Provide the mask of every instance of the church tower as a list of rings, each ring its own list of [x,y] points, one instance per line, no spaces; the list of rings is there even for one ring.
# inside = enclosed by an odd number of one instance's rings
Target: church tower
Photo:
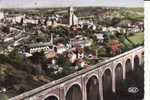
[[[74,11],[73,7],[69,7],[68,12],[69,16],[68,14],[68,18],[69,26],[72,26],[73,25],[73,21]]]

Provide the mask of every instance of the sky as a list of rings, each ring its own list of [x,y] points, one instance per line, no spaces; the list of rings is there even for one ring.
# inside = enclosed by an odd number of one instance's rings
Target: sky
[[[142,0],[0,0],[0,8],[45,8],[43,7],[48,8],[57,7],[61,7],[76,6],[74,7],[83,6],[103,6],[120,7],[143,7],[144,5],[144,1]]]

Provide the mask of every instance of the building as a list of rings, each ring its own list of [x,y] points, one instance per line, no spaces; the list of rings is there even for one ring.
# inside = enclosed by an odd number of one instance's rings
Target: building
[[[61,46],[56,46],[55,45],[54,50],[57,54],[61,54],[67,50],[67,47],[64,45],[59,45]]]
[[[102,34],[98,33],[100,34],[95,34],[96,38],[102,42],[104,41],[104,34]]]
[[[68,56],[71,63],[74,63],[76,61],[77,57],[77,55],[76,54],[72,52],[73,53],[70,53],[66,56]]]
[[[24,45],[25,51],[25,52],[29,52],[31,54],[37,52],[46,51],[50,51],[48,50],[53,49],[53,45],[49,42],[47,43],[40,43],[30,44],[26,44]]]
[[[50,50],[46,52],[45,51],[45,56],[47,59],[52,59],[52,63],[53,65],[55,63],[54,59],[51,58],[54,58],[56,54],[54,51],[55,50]]]
[[[83,47],[87,46],[91,46],[92,42],[92,40],[75,40],[77,41],[73,40],[75,41],[71,41],[71,45],[74,47],[79,46]]]
[[[4,17],[4,13],[2,12],[0,12],[0,19],[1,21]]]
[[[68,14],[69,14],[68,17],[69,26],[76,25],[78,25],[79,21],[78,23],[78,18],[74,13],[74,8],[73,7],[69,7]]]
[[[69,18],[68,17],[69,26],[72,26],[73,25],[72,21],[73,19],[74,11],[73,7],[69,7],[68,14],[70,15],[68,16]]]

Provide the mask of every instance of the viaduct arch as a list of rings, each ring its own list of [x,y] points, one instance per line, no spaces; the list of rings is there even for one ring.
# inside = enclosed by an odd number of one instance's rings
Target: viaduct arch
[[[120,91],[121,85],[122,87],[123,75],[123,65],[120,63],[115,67],[114,71],[115,69],[115,75],[114,73],[115,77],[115,84],[116,92],[119,93]]]
[[[106,69],[103,74],[102,79],[103,93],[103,98],[104,100],[108,100],[109,96],[112,96],[113,93],[112,88],[112,71],[110,69]]]
[[[67,92],[66,96],[66,100],[82,100],[82,91],[80,87],[81,86],[77,84],[73,84],[75,85],[71,86]]]
[[[43,100],[57,100],[59,99],[55,96],[50,96],[45,99]]]
[[[92,76],[88,81],[86,85],[86,86],[87,100],[100,100],[100,96],[99,93],[100,95],[99,88],[99,81],[97,77],[96,76]]]

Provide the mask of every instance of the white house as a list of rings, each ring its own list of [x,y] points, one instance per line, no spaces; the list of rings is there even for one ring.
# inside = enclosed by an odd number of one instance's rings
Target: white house
[[[71,63],[74,63],[76,61],[77,57],[78,56],[74,53],[70,53],[72,54],[68,54],[69,59]]]
[[[107,31],[107,28],[106,27],[102,27],[102,31],[105,32]]]
[[[98,33],[100,34],[96,34],[96,38],[100,40],[103,40],[104,38],[104,34]]]
[[[20,23],[21,21],[25,16],[23,15],[18,15],[20,16],[16,16],[15,21],[16,19],[16,22]]]
[[[79,23],[78,18],[76,15],[73,15],[73,25],[77,25]]]
[[[55,52],[59,54],[61,54],[67,50],[67,47],[63,45],[59,46],[54,47]]]
[[[87,46],[91,46],[92,42],[92,40],[75,40],[77,41],[72,41],[71,44],[73,46],[79,46],[79,45],[83,47]]]
[[[10,37],[5,39],[4,38],[4,42],[9,42],[14,40],[14,38],[12,37]]]
[[[2,12],[0,12],[0,20],[4,18],[4,13]]]
[[[37,52],[43,51],[47,51],[51,49],[53,49],[53,47],[51,43],[49,42],[45,43],[40,43],[30,44],[26,44],[24,45],[25,49],[25,51],[31,53],[31,54]]]
[[[77,59],[77,64],[78,68],[84,68],[85,64],[85,62],[81,59]]]
[[[84,58],[84,53],[82,52],[83,53],[79,53],[77,54],[78,58]]]

